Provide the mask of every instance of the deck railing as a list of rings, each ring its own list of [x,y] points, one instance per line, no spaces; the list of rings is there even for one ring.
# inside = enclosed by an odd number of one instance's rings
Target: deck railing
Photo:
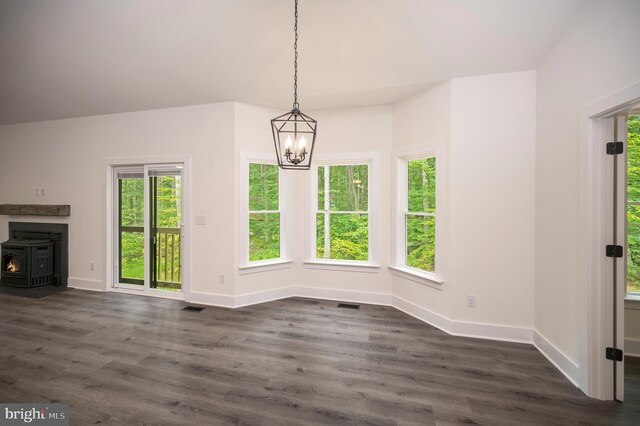
[[[180,288],[181,278],[181,228],[158,228],[155,237],[156,250],[154,259],[158,285],[160,287]],[[121,232],[144,234],[144,228],[136,226],[121,226]]]
[[[157,228],[156,241],[156,263],[157,279],[159,283],[175,283],[179,284],[181,281],[181,232],[180,228]]]

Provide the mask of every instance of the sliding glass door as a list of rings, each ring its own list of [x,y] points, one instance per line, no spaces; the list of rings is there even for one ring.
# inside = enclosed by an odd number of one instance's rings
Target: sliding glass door
[[[115,175],[117,192],[117,233],[116,237],[118,250],[117,258],[118,263],[116,284],[123,287],[136,286],[140,287],[144,286],[145,273],[144,268],[144,225],[145,221],[144,202],[144,167],[128,167],[118,168]]]
[[[114,248],[116,252],[114,270],[114,287],[152,291],[160,290],[178,292],[182,290],[182,205],[183,185],[181,164],[163,164],[120,167],[114,167],[114,230]]]

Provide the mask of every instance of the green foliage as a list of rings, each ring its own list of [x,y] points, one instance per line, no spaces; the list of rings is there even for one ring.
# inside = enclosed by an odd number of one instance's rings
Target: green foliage
[[[362,214],[321,213],[317,214],[316,235],[317,257],[344,260],[354,260],[365,261],[369,259],[368,248],[368,215]],[[327,218],[329,229],[329,244],[325,246],[325,218]]]
[[[429,158],[417,159],[408,161],[407,172],[407,210],[409,214],[405,215],[406,243],[406,265],[412,267],[431,272],[435,271],[435,216],[416,215],[411,213],[428,213],[435,214],[436,208],[436,158]]]
[[[121,223],[124,226],[135,226],[144,227],[144,182],[142,178],[124,178],[120,179],[121,191],[120,197],[121,199],[120,211]]]
[[[406,233],[407,237],[406,244],[406,257],[407,266],[433,272],[435,271],[435,217],[431,216],[423,216],[406,214]]]
[[[408,183],[408,212],[425,212],[434,213],[436,205],[436,181],[435,176],[436,170],[435,157],[412,160],[408,161],[407,179]]]
[[[633,205],[629,205],[627,213],[628,226],[627,275],[627,291],[640,292],[640,206]],[[640,202],[640,116],[630,116],[628,120],[628,171],[627,175],[628,181],[628,201],[633,202]]]
[[[124,278],[144,280],[144,263],[143,259],[144,247],[144,237],[142,232],[121,232],[121,276]]]
[[[275,259],[280,257],[280,213],[251,213],[249,216],[249,260],[254,261],[270,259]]]
[[[280,258],[280,213],[259,213],[257,212],[279,210],[279,170],[277,165],[249,163],[249,208],[251,212],[249,216],[249,260],[254,261]]]
[[[349,212],[364,211],[368,211],[368,165],[365,164],[361,165],[352,165],[322,166],[318,167],[318,209],[323,210]],[[325,200],[325,173],[329,173],[329,199]]]
[[[124,278],[144,280],[144,238],[143,234],[144,218],[144,180],[141,178],[124,178],[120,180],[120,211],[121,223],[123,227],[137,227],[141,228],[138,232],[126,231],[121,232],[120,241],[121,263],[120,267],[121,271],[121,276]]]
[[[249,211],[278,210],[279,198],[279,171],[278,166],[269,164],[249,163]]]

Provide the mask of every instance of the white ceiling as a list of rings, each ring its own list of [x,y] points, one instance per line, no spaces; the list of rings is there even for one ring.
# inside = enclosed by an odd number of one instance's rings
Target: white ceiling
[[[293,0],[0,0],[0,124],[55,119],[235,100],[286,109],[291,107],[292,87]],[[300,102],[302,110],[391,103],[440,81],[463,76],[534,69],[581,7],[584,0],[300,0],[299,83]]]

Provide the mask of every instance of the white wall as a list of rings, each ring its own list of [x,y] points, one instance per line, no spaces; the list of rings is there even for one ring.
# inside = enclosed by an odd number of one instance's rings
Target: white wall
[[[3,203],[71,204],[71,217],[57,220],[69,224],[70,237],[70,259],[69,272],[71,284],[87,288],[105,289],[106,268],[106,167],[104,163],[106,158],[187,155],[192,157],[192,215],[206,216],[206,226],[192,226],[192,289],[197,292],[233,294],[234,253],[227,248],[235,242],[235,232],[228,224],[234,221],[234,195],[228,181],[234,170],[234,108],[232,103],[216,104],[14,125],[0,126],[0,148],[3,152],[0,170],[0,178],[5,184],[0,187],[0,198]],[[0,216],[0,239],[7,239],[7,221],[54,221],[49,218]],[[228,279],[224,285],[217,284],[218,273],[224,273]],[[46,197],[35,197],[35,188],[45,188]],[[95,271],[90,271],[90,262],[96,263]]]
[[[579,319],[578,292],[588,290],[578,280],[578,166],[579,116],[582,108],[635,82],[640,81],[640,56],[635,53],[640,35],[640,2],[633,0],[618,0],[605,2],[589,1],[563,37],[541,63],[538,69],[537,100],[536,180],[535,287],[535,329],[569,359],[578,363],[580,347],[578,323]]]
[[[445,187],[444,191],[446,231],[443,277],[445,281],[442,291],[394,275],[394,295],[455,321],[459,321],[515,327],[531,328],[533,321],[534,160],[535,125],[535,71],[522,72],[456,79],[394,106],[394,150],[417,145],[427,147],[435,143],[444,144]],[[476,295],[477,308],[467,308],[466,295]]]
[[[536,71],[522,72],[456,79],[452,80],[451,174],[450,231],[450,252],[452,266],[448,272],[452,288],[452,316],[460,320],[526,327],[533,325],[534,217],[534,196],[535,110]],[[477,308],[466,308],[466,298],[468,294],[477,295]]]

